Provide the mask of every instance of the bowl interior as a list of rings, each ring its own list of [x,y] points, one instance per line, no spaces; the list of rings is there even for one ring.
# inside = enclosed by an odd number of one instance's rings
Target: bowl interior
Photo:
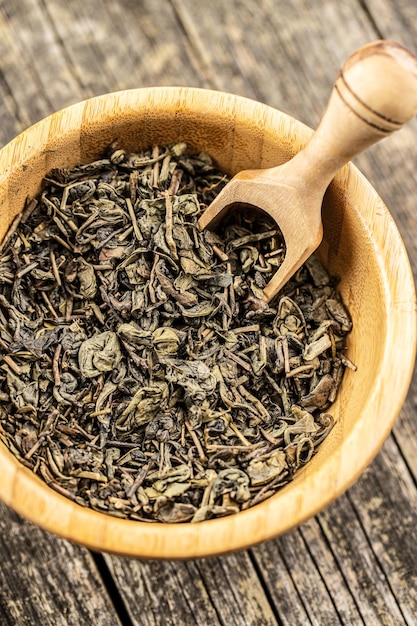
[[[54,492],[25,468],[0,443],[0,464],[4,478],[0,486],[0,497],[20,513],[49,530],[96,549],[134,556],[156,558],[184,558],[220,553],[248,546],[280,534],[314,514],[348,487],[376,454],[390,430],[404,400],[413,368],[415,343],[415,295],[409,264],[400,236],[386,208],[371,186],[351,164],[340,172],[329,188],[323,206],[324,239],[318,253],[329,271],[341,277],[340,290],[355,325],[348,341],[348,356],[357,366],[357,372],[347,370],[337,399],[331,410],[337,423],[315,456],[290,484],[268,501],[237,515],[193,525],[148,524],[117,519],[84,509]],[[0,152],[0,240],[28,197],[33,197],[39,190],[42,177],[53,167],[69,167],[98,158],[111,141],[118,139],[121,146],[130,151],[151,145],[185,141],[196,150],[209,152],[225,172],[232,175],[242,169],[274,166],[288,160],[309,138],[311,130],[286,115],[256,102],[222,93],[180,88],[154,88],[109,94],[68,108],[40,122],[18,137]]]

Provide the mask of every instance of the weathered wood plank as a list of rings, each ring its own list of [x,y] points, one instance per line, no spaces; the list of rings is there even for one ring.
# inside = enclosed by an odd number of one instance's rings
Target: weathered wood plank
[[[285,626],[308,624],[324,626],[337,624],[341,622],[332,598],[320,572],[320,568],[315,562],[300,530],[295,530],[284,537],[264,544],[253,549],[253,554],[266,585],[281,623]],[[355,616],[354,606],[350,613],[350,617]],[[337,568],[334,564],[332,572],[339,573]],[[318,537],[318,545],[322,541],[322,537]]]
[[[2,72],[18,111],[20,124],[25,127],[50,113],[53,108],[58,108],[80,99],[81,93],[66,61],[62,54],[60,43],[51,30],[47,15],[40,3],[27,0],[17,3],[7,2],[3,4],[0,16],[0,48]]]
[[[254,557],[259,565],[259,570],[264,578],[275,608],[283,625],[305,624],[310,623],[322,626],[334,624],[358,624],[363,622],[354,598],[351,594],[330,546],[327,544],[317,519],[312,519],[300,528],[274,541],[269,542],[253,549]]]
[[[384,38],[396,40],[416,53],[417,11],[417,7],[416,3],[408,0],[365,0],[364,4],[376,29]]]
[[[257,3],[246,0],[236,0],[227,3],[215,0],[210,3],[199,0],[171,0],[183,24],[200,64],[207,69],[211,81],[216,88],[255,98],[289,113],[293,116],[312,126],[316,125],[321,115],[337,73],[346,57],[356,48],[376,38],[375,32],[359,2],[340,3],[321,0],[313,3],[298,0],[290,3],[278,3],[273,0],[261,0]]]
[[[397,449],[394,439],[392,437],[387,440],[383,450],[358,482],[349,490],[349,497],[357,513],[358,519],[371,547],[384,579],[389,585],[391,592],[394,596],[406,624],[415,624],[417,613],[417,565],[416,561],[417,531],[416,517],[417,505],[417,493],[415,484],[403,460],[398,458]],[[395,620],[395,624],[402,623]]]
[[[198,81],[198,77],[189,58],[188,47],[170,3],[163,0],[145,0],[139,3],[132,1],[117,2],[102,0],[93,0],[89,2],[82,2],[78,0],[70,0],[64,3],[49,3],[47,9],[54,29],[65,51],[66,57],[72,66],[83,89],[84,97],[118,89],[125,89],[151,85],[176,83],[193,84]]]
[[[118,617],[89,552],[84,549],[57,538],[25,521],[0,502],[0,623],[4,626],[33,626],[37,624],[56,626],[77,626],[88,623],[103,626],[120,624]]]
[[[344,624],[360,624],[362,620],[357,603],[351,592],[350,588],[338,563],[333,554],[331,544],[323,534],[320,523],[316,517],[303,524],[300,528],[300,532],[305,542],[308,551],[323,580],[323,582],[333,602],[341,623]]]
[[[109,567],[117,583],[133,624],[139,626],[176,626],[180,624],[185,626],[226,624],[232,626],[273,626],[277,623],[247,552],[224,557],[184,562],[144,562],[135,560],[106,556]]]
[[[346,583],[355,600],[365,624],[376,625],[382,624],[393,626],[405,623],[389,582],[382,572],[367,535],[360,522],[356,508],[352,505],[349,496],[343,496],[336,504],[325,511],[319,518],[324,533],[330,544],[336,560],[344,576]]]
[[[416,484],[417,478],[417,426],[416,422],[417,406],[417,376],[415,372],[410,388],[409,393],[399,419],[394,428],[395,437],[397,444],[400,448],[414,479],[414,484]],[[416,268],[416,265],[413,261],[413,267]]]
[[[87,3],[71,0],[63,3],[38,0],[22,0],[17,3],[2,2],[0,14],[0,111],[2,122],[0,130],[0,143],[4,144],[29,125],[58,109],[88,97],[111,91],[160,84],[203,84],[189,54],[189,47],[169,2],[158,0],[140,2],[118,2],[95,0]]]

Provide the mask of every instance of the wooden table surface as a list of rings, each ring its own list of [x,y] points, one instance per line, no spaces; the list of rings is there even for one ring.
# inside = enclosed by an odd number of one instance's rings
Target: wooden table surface
[[[0,625],[217,625],[386,625],[417,624],[417,376],[414,377],[408,397],[394,429],[377,458],[352,488],[323,512],[288,534],[247,551],[221,557],[183,562],[146,562],[93,553],[42,531],[0,503]],[[55,110],[85,98],[111,91],[142,86],[179,84],[219,89],[251,97],[283,110],[311,126],[316,127],[339,67],[355,48],[378,38],[392,38],[417,53],[417,2],[411,0],[167,0],[4,0],[0,1],[0,145],[4,145],[20,131]],[[417,264],[417,125],[415,120],[355,161],[390,208],[403,237],[416,276]]]

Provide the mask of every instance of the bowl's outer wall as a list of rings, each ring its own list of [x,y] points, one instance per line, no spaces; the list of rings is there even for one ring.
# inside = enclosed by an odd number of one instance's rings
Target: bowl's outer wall
[[[280,534],[310,517],[333,500],[351,484],[375,456],[392,427],[405,398],[414,365],[416,335],[415,298],[413,279],[404,246],[390,214],[372,187],[354,167],[349,165],[342,170],[330,186],[323,205],[324,240],[319,253],[327,268],[341,277],[340,290],[354,321],[354,328],[349,339],[348,357],[358,366],[357,372],[347,371],[338,398],[332,408],[336,426],[317,454],[288,486],[271,499],[237,515],[193,525],[148,524],[116,519],[81,507],[56,493],[20,464],[1,443],[0,448],[0,497],[20,513],[46,529],[95,549],[146,558],[187,558],[217,554],[246,547]],[[286,115],[257,102],[223,93],[189,88],[151,88],[108,94],[62,110],[28,129],[0,151],[0,238],[26,202],[39,191],[42,177],[54,167],[69,167],[98,158],[114,139],[127,150],[185,140],[196,150],[209,152],[225,172],[233,174],[242,169],[274,166],[287,160],[304,145],[313,131]]]

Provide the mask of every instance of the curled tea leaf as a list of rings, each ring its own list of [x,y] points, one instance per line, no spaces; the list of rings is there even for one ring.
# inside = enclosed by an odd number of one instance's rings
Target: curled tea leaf
[[[331,340],[329,335],[325,334],[315,341],[306,345],[303,352],[303,356],[305,361],[311,361],[322,354],[332,346]]]
[[[152,335],[152,344],[159,357],[167,357],[175,355],[178,351],[179,345],[181,340],[178,334],[175,330],[165,327],[155,329]]]
[[[79,292],[84,298],[89,299],[93,299],[97,292],[97,284],[95,271],[92,265],[84,260],[83,258],[78,258],[78,268]]]
[[[135,393],[117,421],[119,428],[123,428],[127,418],[133,413],[134,423],[138,426],[149,423],[160,408],[162,403],[168,396],[168,387],[165,381],[156,381],[152,386],[142,387]]]
[[[6,373],[7,371],[6,379],[9,393],[11,399],[16,406],[20,408],[23,408],[27,406],[37,407],[39,402],[39,387],[36,381],[27,384],[21,376],[17,375],[7,366]],[[25,369],[30,371],[30,367],[26,365]]]
[[[180,503],[176,503],[171,500],[165,501],[165,500],[160,504],[156,503],[154,510],[156,519],[161,522],[166,523],[180,523],[190,521],[193,517],[197,509],[192,504]]]
[[[269,455],[266,459],[254,459],[248,464],[247,473],[250,479],[251,485],[256,486],[263,485],[278,477],[287,467],[286,454],[281,450],[276,450]]]
[[[348,332],[352,329],[352,323],[349,315],[345,307],[340,301],[333,298],[328,298],[326,301],[326,307],[329,312],[334,319],[341,324],[343,331]]]
[[[213,485],[210,495],[210,501],[212,504],[221,496],[228,494],[237,502],[244,502],[250,499],[249,484],[249,476],[244,471],[237,469],[232,468],[226,469],[220,471]]]
[[[329,274],[315,256],[311,256],[306,260],[305,264],[309,272],[315,286],[318,287],[324,286],[329,284],[330,280]]]
[[[211,302],[205,301],[207,302],[202,302],[195,305],[191,307],[186,309],[181,306],[182,315],[187,318],[193,318],[206,317],[213,313],[216,307]]]
[[[305,408],[310,410],[319,409],[323,409],[327,404],[330,393],[334,384],[334,380],[330,374],[325,374],[318,382],[308,395],[301,397],[301,405]]]
[[[116,368],[122,357],[120,346],[116,333],[109,331],[105,331],[86,340],[80,346],[78,356],[79,365],[82,376],[86,378],[92,378],[97,376],[104,372],[110,371]]]
[[[151,345],[151,338],[152,334],[151,331],[141,329],[136,322],[131,322],[129,323],[123,323],[118,326],[117,333],[120,338],[126,341],[130,344],[134,345],[138,347]]]

